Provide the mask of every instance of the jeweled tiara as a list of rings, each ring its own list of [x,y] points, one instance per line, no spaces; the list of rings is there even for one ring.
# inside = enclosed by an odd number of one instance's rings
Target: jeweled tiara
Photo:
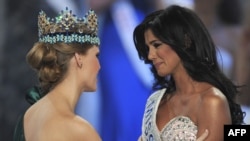
[[[66,10],[62,10],[57,17],[53,18],[47,17],[44,11],[40,11],[38,18],[38,30],[39,42],[49,43],[52,44],[60,42],[67,43],[88,43],[93,44],[100,45],[100,40],[97,35],[98,29],[98,25],[97,16],[93,10],[89,10],[83,18],[78,18],[77,16],[73,15],[71,10],[69,10],[66,6]]]

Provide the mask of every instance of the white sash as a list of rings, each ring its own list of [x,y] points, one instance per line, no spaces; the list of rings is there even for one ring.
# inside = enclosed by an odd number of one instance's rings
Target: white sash
[[[146,105],[143,118],[142,129],[142,136],[143,141],[157,141],[161,140],[156,123],[156,115],[158,108],[158,106],[160,102],[162,96],[166,90],[167,89],[162,89],[157,91],[152,94],[151,95],[148,99]]]

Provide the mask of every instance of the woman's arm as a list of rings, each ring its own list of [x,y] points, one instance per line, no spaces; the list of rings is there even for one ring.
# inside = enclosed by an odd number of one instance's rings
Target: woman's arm
[[[224,125],[229,124],[231,124],[231,118],[229,106],[226,98],[218,89],[214,88],[212,90],[202,96],[201,101],[200,108],[198,111],[198,117],[197,121],[198,131],[197,136],[200,136],[205,129],[207,129],[210,131],[208,136],[205,141],[223,141],[224,135]]]

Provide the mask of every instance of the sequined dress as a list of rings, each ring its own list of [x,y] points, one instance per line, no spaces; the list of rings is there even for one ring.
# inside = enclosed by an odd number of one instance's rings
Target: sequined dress
[[[197,127],[189,117],[183,116],[178,116],[170,120],[164,127],[160,132],[156,124],[156,115],[159,104],[162,97],[163,96],[166,89],[161,89],[152,94],[148,99],[146,105],[144,113],[142,129],[142,140],[145,141],[196,141]]]

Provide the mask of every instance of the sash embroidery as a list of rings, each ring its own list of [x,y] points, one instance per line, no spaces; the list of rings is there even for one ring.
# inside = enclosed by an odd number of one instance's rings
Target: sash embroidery
[[[158,107],[157,107],[159,103],[161,98],[165,91],[165,89],[163,89],[158,91],[157,91],[150,96],[146,104],[143,118],[143,122],[142,135],[143,141],[156,141],[161,140],[160,135],[159,135],[157,127],[155,121],[155,115]]]
[[[152,140],[153,138],[152,130],[153,118],[152,119],[153,115],[154,107],[155,100],[151,100],[153,101],[150,101],[150,103],[148,103],[146,108],[144,117],[145,123],[144,122],[145,128],[144,133],[147,138],[147,140]]]

